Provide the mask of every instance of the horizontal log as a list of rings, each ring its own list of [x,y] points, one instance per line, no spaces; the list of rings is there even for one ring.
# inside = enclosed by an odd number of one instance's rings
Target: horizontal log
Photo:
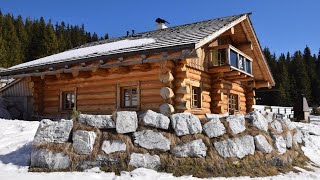
[[[191,98],[190,94],[176,94],[174,98],[174,102],[178,103],[183,102],[190,101],[191,99]]]
[[[183,102],[174,104],[174,108],[178,110],[185,110],[190,109],[190,101],[185,101],[187,102]]]
[[[160,96],[159,93],[160,89],[142,89],[140,90],[141,96]]]
[[[78,94],[77,96],[77,100],[86,100],[101,99],[116,99],[116,93],[114,92],[110,92],[108,93],[103,93],[87,94]]]
[[[202,93],[202,98],[203,102],[207,102],[210,103],[211,101],[211,97],[209,95],[203,94]]]
[[[142,104],[155,103],[160,103],[164,101],[159,95],[157,96],[151,96],[141,97],[140,101],[141,101]]]
[[[210,109],[210,103],[204,102],[202,102],[202,108],[205,108]]]
[[[182,87],[175,89],[175,94],[190,94],[191,93],[190,86],[184,86],[186,87]]]
[[[180,79],[175,79],[173,83],[173,85],[177,88],[187,86],[189,86],[191,81],[189,80],[191,79],[184,79],[178,78]]]
[[[160,82],[158,81],[160,80],[153,80],[149,81],[141,81],[140,84],[140,88],[143,89],[161,89],[162,86],[163,88],[163,84]]]
[[[202,108],[199,110],[191,110],[193,109],[189,110],[186,110],[186,112],[189,112],[195,115],[205,115],[207,113],[211,113],[211,110],[207,108]]]
[[[140,109],[143,111],[150,110],[148,109],[153,110],[154,110],[158,112],[159,112],[160,103],[141,103]]]
[[[117,90],[116,85],[110,85],[108,86],[95,86],[85,87],[77,88],[77,94],[81,94],[96,93],[113,92],[115,92]]]
[[[91,100],[77,100],[77,105],[81,105],[79,106],[86,105],[102,105],[100,106],[109,105],[116,105],[116,99],[91,99],[93,100],[89,99]]]
[[[162,103],[164,104],[161,104],[159,108],[160,112],[161,113],[167,116],[169,116],[175,112],[175,111],[174,107],[170,104],[166,103]]]
[[[165,73],[161,73],[160,72],[159,77],[160,82],[165,83],[165,84],[173,81],[174,79],[174,78],[173,74],[169,71]]]
[[[98,112],[112,112],[116,110],[116,106],[114,105],[107,105],[103,106],[99,105],[77,105],[77,110],[82,112],[83,111]]]

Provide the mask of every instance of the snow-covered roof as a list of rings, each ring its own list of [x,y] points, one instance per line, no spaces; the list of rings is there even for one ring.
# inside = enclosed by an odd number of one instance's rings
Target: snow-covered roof
[[[85,44],[77,48],[53,55],[28,62],[14,66],[5,71],[0,72],[0,76],[4,76],[23,73],[29,70],[34,70],[38,68],[41,68],[47,65],[51,67],[57,65],[61,65],[61,63],[75,63],[79,60],[83,60],[101,56],[118,55],[126,53],[132,53],[142,51],[147,51],[157,49],[190,46],[194,45],[204,39],[221,29],[247,14],[239,14],[241,15],[236,15],[209,20],[162,29],[158,30],[135,34],[127,36]]]

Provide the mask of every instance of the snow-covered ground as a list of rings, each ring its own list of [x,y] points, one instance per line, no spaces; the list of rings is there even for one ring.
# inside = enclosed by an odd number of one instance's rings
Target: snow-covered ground
[[[175,177],[171,174],[165,173],[159,173],[151,170],[140,168],[130,172],[123,172],[121,176],[117,176],[113,173],[104,173],[94,169],[89,172],[70,172],[48,173],[28,173],[28,165],[30,160],[31,142],[37,129],[39,122],[32,122],[13,120],[8,120],[0,119],[0,180],[21,180],[19,179],[28,180],[58,180],[62,179],[75,180],[101,179],[106,180],[111,179],[115,180],[130,179],[134,180],[147,179],[157,180],[156,179],[166,180],[198,179],[190,176],[179,177]],[[307,124],[299,123],[295,123],[297,127],[301,129],[304,135],[305,146],[302,148],[305,153],[312,161],[310,164],[310,168],[314,169],[314,172],[306,171],[302,169],[296,168],[302,172],[299,173],[289,173],[271,177],[257,178],[252,178],[255,179],[275,180],[292,179],[320,179],[320,168],[315,167],[320,165],[320,125]],[[234,179],[239,180],[244,179],[248,179],[251,177],[241,177],[227,178],[222,177],[218,178],[209,178],[212,179]]]

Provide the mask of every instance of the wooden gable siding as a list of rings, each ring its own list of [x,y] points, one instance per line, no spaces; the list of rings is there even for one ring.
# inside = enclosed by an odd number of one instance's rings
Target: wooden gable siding
[[[4,97],[23,97],[32,96],[32,92],[30,87],[34,86],[33,85],[29,80],[31,80],[28,78],[21,78],[23,79],[19,79],[15,80],[1,89],[0,90],[0,95]]]
[[[37,104],[38,113],[49,116],[61,115],[69,112],[64,112],[60,110],[60,91],[70,88],[76,88],[76,108],[83,113],[98,114],[109,114],[117,110],[117,85],[120,83],[128,83],[138,81],[140,85],[140,110],[145,110],[149,109],[159,111],[159,105],[164,102],[159,93],[160,89],[163,85],[159,80],[159,67],[155,62],[154,65],[152,68],[146,71],[142,71],[138,69],[131,70],[128,67],[127,71],[110,71],[102,76],[97,75],[93,76],[88,72],[82,72],[76,77],[64,79],[62,77],[58,78],[55,76],[48,76],[42,81],[40,77],[35,79],[38,85],[35,89],[37,96],[34,97]],[[43,109],[40,108],[42,103]]]

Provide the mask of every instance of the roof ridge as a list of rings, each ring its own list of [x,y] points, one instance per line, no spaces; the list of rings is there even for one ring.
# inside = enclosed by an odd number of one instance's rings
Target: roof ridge
[[[250,15],[253,13],[251,12],[247,12],[249,13],[236,14],[228,16],[221,17],[210,19],[200,21],[189,23],[178,25],[170,27],[163,29],[159,29],[147,31],[137,33],[127,36],[122,36],[116,37],[109,39],[100,40],[87,43],[81,45],[68,50],[79,49],[84,47],[88,47],[88,45],[92,44],[91,46],[99,45],[102,44],[109,43],[113,42],[113,40],[119,39],[119,40],[123,38],[128,38],[132,37],[133,38],[137,37],[142,34],[150,33],[160,31],[167,31],[171,29],[172,29],[189,25],[203,23],[203,22],[212,21],[220,19],[234,17],[238,16],[240,17],[246,15]],[[67,49],[66,51],[68,51]]]

